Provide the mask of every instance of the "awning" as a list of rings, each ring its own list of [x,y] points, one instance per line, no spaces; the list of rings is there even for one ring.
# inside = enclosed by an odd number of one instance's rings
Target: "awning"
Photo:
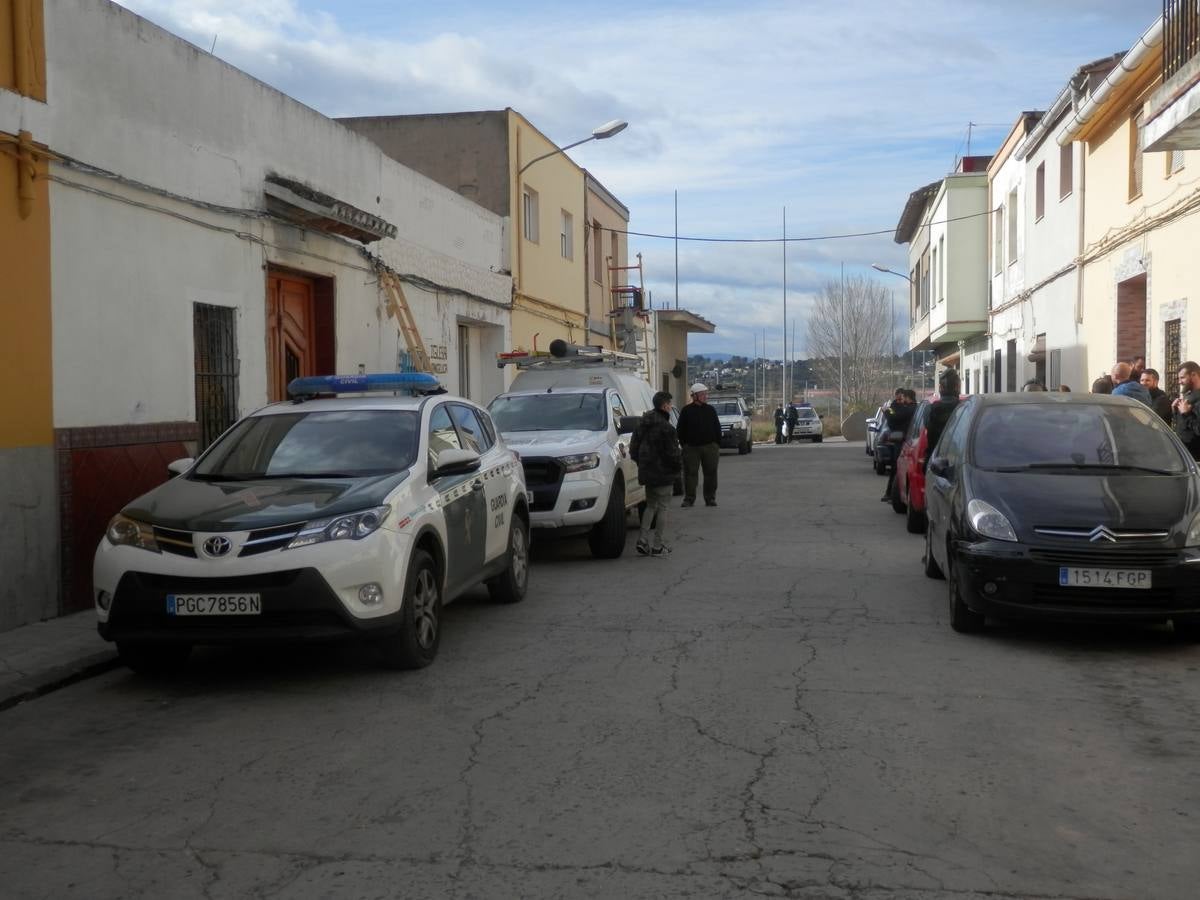
[[[296,181],[278,176],[269,176],[264,183],[264,194],[268,212],[306,227],[351,238],[365,244],[385,238],[394,238],[397,233],[396,227],[379,217],[312,189]]]

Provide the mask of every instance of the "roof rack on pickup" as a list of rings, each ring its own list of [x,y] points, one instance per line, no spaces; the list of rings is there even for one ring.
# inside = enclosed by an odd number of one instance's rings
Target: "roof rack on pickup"
[[[642,361],[639,356],[607,349],[598,345],[574,345],[558,339],[551,342],[548,355],[545,351],[515,351],[497,354],[497,365],[501,368],[514,363],[519,369],[568,367],[586,365],[599,365],[616,366],[633,369],[641,369]]]

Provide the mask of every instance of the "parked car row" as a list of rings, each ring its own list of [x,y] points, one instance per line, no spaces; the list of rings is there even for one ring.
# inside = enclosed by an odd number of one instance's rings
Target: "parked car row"
[[[485,407],[442,392],[434,376],[408,373],[295,379],[289,386],[292,401],[272,404],[243,417],[199,456],[170,464],[174,478],[130,503],[111,521],[94,557],[93,580],[99,630],[133,669],[160,671],[181,667],[196,644],[366,637],[378,646],[387,665],[415,669],[430,664],[439,650],[443,605],[482,583],[496,602],[518,603],[527,591],[531,529],[561,530],[586,536],[594,557],[611,559],[624,553],[630,516],[646,499],[628,450],[632,432],[653,401],[650,386],[620,354],[583,354],[563,344],[554,357],[528,357],[508,389]],[[748,427],[736,437],[739,450],[750,442]]]
[[[893,507],[905,515],[908,531],[924,534],[923,568],[927,577],[946,578],[950,627],[960,632],[980,631],[989,618],[1172,624],[1178,636],[1200,639],[1200,470],[1171,429],[1149,407],[1124,397],[1050,393],[976,395],[960,400],[935,447],[927,447],[931,402],[922,403],[908,430],[898,459]]]

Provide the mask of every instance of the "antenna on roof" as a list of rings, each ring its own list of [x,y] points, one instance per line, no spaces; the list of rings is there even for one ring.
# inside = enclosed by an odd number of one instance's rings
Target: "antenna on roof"
[[[214,38],[210,50],[210,55],[214,55],[215,48],[219,34],[214,34]]]

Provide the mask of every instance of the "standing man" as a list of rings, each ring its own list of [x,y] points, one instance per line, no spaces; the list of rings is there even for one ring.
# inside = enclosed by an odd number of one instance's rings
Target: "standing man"
[[[1129,363],[1119,362],[1112,367],[1111,374],[1113,384],[1112,395],[1117,396],[1125,396],[1143,403],[1148,406],[1152,406],[1152,399],[1150,393],[1139,382],[1132,379],[1132,370]]]
[[[780,445],[784,443],[783,434],[783,428],[785,417],[782,404],[779,404],[774,413],[774,423],[776,431],[776,444]]]
[[[638,480],[646,489],[646,506],[641,519],[641,530],[636,546],[637,553],[642,556],[663,557],[670,555],[670,549],[664,540],[668,504],[672,496],[674,483],[681,468],[681,452],[675,429],[670,422],[672,394],[660,390],[653,397],[653,408],[644,414],[631,439],[630,456],[638,464]],[[654,533],[653,545],[650,538],[652,524]]]
[[[914,391],[910,389],[897,388],[893,403],[885,409],[885,431],[879,440],[888,448],[889,464],[889,475],[884,494],[880,499],[884,502],[891,502],[896,472],[897,455],[916,410],[916,396]]]
[[[1140,382],[1148,391],[1152,400],[1152,407],[1166,423],[1171,424],[1173,416],[1172,405],[1172,399],[1159,386],[1159,373],[1154,368],[1145,368],[1141,374]]]
[[[952,414],[960,401],[961,380],[958,372],[952,368],[946,368],[939,377],[939,397],[931,406],[926,426],[927,438],[927,446],[924,464],[926,469],[939,439]]]
[[[1135,356],[1131,361],[1131,371],[1130,380],[1140,382],[1142,374],[1146,369],[1144,356]]]
[[[1200,365],[1191,360],[1182,364],[1178,374],[1180,396],[1173,401],[1172,407],[1174,414],[1174,429],[1195,460],[1200,460]]]
[[[799,413],[793,402],[789,401],[785,415],[788,433],[786,442],[790,444],[794,436],[796,426],[798,423]]]
[[[707,404],[708,387],[699,381],[691,386],[692,402],[686,405],[680,413],[677,428],[678,439],[682,447],[685,494],[681,507],[688,508],[694,505],[699,477],[699,470],[703,468],[703,493],[706,506],[716,506],[717,472],[720,448],[721,427],[718,415],[714,408]]]

